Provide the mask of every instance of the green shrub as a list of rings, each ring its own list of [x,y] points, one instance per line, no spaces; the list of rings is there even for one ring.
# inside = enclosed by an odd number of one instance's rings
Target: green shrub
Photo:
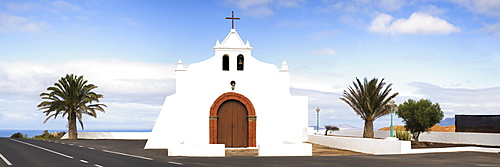
[[[38,135],[34,137],[33,138],[33,139],[42,140],[57,140],[61,138],[66,132],[60,132],[56,134],[58,135],[55,135],[48,133],[48,130],[45,130],[42,135]]]
[[[24,136],[21,132],[18,132],[13,134],[9,137],[12,138],[27,138],[27,137],[26,133]]]
[[[396,131],[396,138],[398,138],[400,140],[406,141],[410,141],[411,139],[411,133],[408,131],[403,130],[403,128],[397,128]]]

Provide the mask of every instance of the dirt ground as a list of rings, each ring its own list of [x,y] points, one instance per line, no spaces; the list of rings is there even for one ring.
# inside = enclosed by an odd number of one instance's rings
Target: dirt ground
[[[316,144],[311,143],[309,143],[313,145],[313,156],[336,156],[357,155],[367,155],[367,154],[351,151],[333,148],[328,147]],[[225,153],[227,157],[230,156],[258,156],[258,150],[256,149],[226,149]]]

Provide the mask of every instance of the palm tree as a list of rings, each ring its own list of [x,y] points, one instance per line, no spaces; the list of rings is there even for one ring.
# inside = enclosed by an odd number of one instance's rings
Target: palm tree
[[[108,107],[104,104],[92,104],[92,102],[99,102],[99,98],[103,98],[103,95],[91,91],[98,87],[92,84],[87,84],[87,80],[83,80],[83,76],[76,76],[72,74],[70,75],[66,74],[66,76],[61,78],[58,82],[54,84],[56,86],[46,88],[49,93],[41,93],[40,95],[44,101],[43,101],[38,105],[38,109],[43,111],[47,117],[44,122],[45,123],[52,117],[56,118],[60,113],[63,117],[67,116],[68,122],[69,139],[77,139],[77,132],[76,119],[78,119],[83,130],[82,114],[86,114],[96,118],[96,111],[106,112],[102,107]]]
[[[389,92],[393,89],[390,88],[392,84],[390,84],[384,89],[385,82],[383,78],[379,83],[377,77],[369,81],[365,77],[363,84],[357,77],[356,79],[357,83],[353,81],[354,88],[350,86],[348,87],[348,91],[344,90],[343,97],[339,98],[353,108],[354,112],[362,118],[365,122],[363,136],[365,138],[374,138],[373,124],[374,120],[390,112],[390,108],[387,103],[392,99],[398,95],[398,93],[395,93],[389,96]]]

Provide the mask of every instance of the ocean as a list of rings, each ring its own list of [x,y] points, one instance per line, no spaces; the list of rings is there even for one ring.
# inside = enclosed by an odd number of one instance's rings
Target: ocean
[[[0,130],[0,137],[9,137],[13,134],[19,132],[23,134],[23,135],[27,133],[28,137],[34,137],[34,136],[43,134],[43,131],[45,130]],[[78,130],[78,132],[151,132],[151,129],[146,129],[148,130]],[[63,129],[65,130],[48,130],[49,133],[56,132],[60,132],[64,131],[67,132],[67,129]]]

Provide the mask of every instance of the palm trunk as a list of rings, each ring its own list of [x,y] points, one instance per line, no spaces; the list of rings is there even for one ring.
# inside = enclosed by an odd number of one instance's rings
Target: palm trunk
[[[364,130],[363,134],[363,138],[374,138],[373,124],[373,120],[365,120]]]
[[[68,119],[68,135],[70,140],[75,140],[77,139],[77,135],[76,114],[77,113],[73,112],[69,114]]]

